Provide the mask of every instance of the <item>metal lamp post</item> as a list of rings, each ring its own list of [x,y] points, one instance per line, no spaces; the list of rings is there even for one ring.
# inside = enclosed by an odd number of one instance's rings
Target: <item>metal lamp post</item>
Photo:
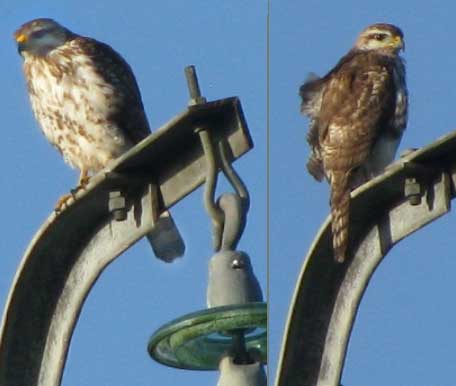
[[[52,213],[36,234],[24,254],[8,296],[0,328],[0,385],[56,386],[60,384],[72,335],[85,300],[97,279],[108,265],[143,236],[147,236],[157,254],[166,260],[183,252],[184,244],[168,211],[176,203],[206,181],[207,161],[196,129],[203,127],[209,127],[212,141],[223,144],[227,162],[231,163],[253,147],[238,98],[234,97],[190,106],[129,151],[104,170],[92,178],[87,189],[76,192],[73,200],[65,210],[58,214]]]
[[[388,252],[394,245],[412,233],[449,212],[451,200],[456,196],[456,134],[454,132],[423,148],[408,152],[399,160],[387,168],[384,173],[365,184],[352,193],[350,230],[351,234],[350,246],[351,256],[345,263],[339,264],[334,262],[331,244],[330,217],[322,226],[309,250],[295,288],[283,341],[276,381],[276,386],[339,386],[349,339],[361,299],[374,272]]]
[[[204,205],[212,223],[214,255],[209,262],[209,277],[207,293],[207,302],[209,309],[186,315],[167,324],[154,333],[148,347],[150,355],[159,362],[174,367],[197,370],[220,370],[219,386],[266,386],[266,376],[263,367],[267,357],[266,343],[267,311],[260,286],[254,274],[249,256],[244,252],[237,251],[236,247],[244,229],[250,201],[247,189],[229,161],[228,150],[223,140],[215,141],[210,125],[203,123],[194,130],[199,137],[206,160],[206,176],[204,196]],[[205,99],[201,95],[194,67],[185,68],[191,97],[190,106],[205,104]],[[215,193],[219,168],[233,187],[234,192],[222,194],[215,202]]]

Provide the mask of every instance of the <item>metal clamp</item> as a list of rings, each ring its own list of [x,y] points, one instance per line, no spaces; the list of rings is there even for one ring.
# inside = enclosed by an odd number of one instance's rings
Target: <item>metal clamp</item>
[[[208,128],[201,127],[195,130],[198,134],[202,145],[206,160],[207,168],[204,197],[204,203],[206,210],[212,221],[213,233],[213,246],[215,251],[226,250],[234,250],[237,245],[245,227],[246,217],[250,204],[250,199],[248,191],[245,185],[228,160],[226,152],[226,144],[222,141],[218,142],[217,153]],[[185,70],[190,96],[191,97],[189,105],[195,105],[206,102],[206,98],[202,97],[194,66],[188,66]],[[217,176],[220,168],[236,193],[224,193],[215,202],[215,191],[217,183]]]

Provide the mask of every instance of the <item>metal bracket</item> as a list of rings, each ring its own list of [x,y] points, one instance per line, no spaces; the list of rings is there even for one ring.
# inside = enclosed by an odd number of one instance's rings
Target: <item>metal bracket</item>
[[[248,191],[243,182],[230,163],[228,155],[228,147],[224,141],[220,140],[216,142],[212,139],[208,125],[203,125],[194,130],[199,136],[204,154],[206,159],[206,177],[204,195],[204,205],[208,214],[211,219],[213,228],[213,245],[216,252],[220,250],[233,250],[235,249],[245,227],[246,217],[250,203]],[[194,66],[187,66],[185,70],[190,96],[189,106],[193,106],[205,103],[206,99],[201,94]],[[223,194],[215,203],[215,193],[219,168],[222,170],[225,176],[232,186],[236,193]]]
[[[35,237],[27,250],[16,275],[6,306],[0,331],[0,385],[40,385],[55,386],[60,384],[64,366],[72,334],[84,301],[95,282],[107,265],[155,226],[152,213],[155,204],[150,193],[153,188],[150,186],[143,194],[137,197],[137,203],[129,206],[126,212],[124,221],[118,221],[102,215],[99,204],[102,194],[92,194],[82,203],[74,205],[56,217],[52,215]],[[102,195],[107,199],[107,193]]]
[[[330,217],[322,226],[311,247],[303,265],[292,300],[281,352],[276,381],[276,386],[339,386],[349,338],[361,299],[375,270],[392,247],[402,239],[450,211],[450,200],[455,197],[456,151],[456,133],[452,133],[426,147],[410,153],[386,169],[384,173],[363,185],[352,193],[351,237],[350,246],[353,255],[345,264],[334,264],[331,245]],[[412,178],[427,182],[411,192],[415,199],[410,203],[410,196],[404,195],[404,183],[407,189],[406,180]]]
[[[72,334],[85,299],[105,267],[140,238],[162,225],[165,230],[172,225],[172,219],[165,214],[167,210],[203,183],[205,179],[205,160],[198,137],[193,132],[204,123],[211,128],[211,136],[218,141],[224,141],[229,145],[231,162],[251,149],[252,145],[239,100],[234,97],[189,107],[131,149],[107,168],[92,178],[87,189],[76,192],[74,200],[57,216],[53,212],[31,242],[21,262],[9,294],[0,329],[0,385],[56,386],[60,383]],[[122,192],[126,186],[128,191],[124,203],[120,193],[111,193],[111,204],[109,209],[109,192]],[[173,236],[173,232],[160,231],[158,235],[166,237]]]

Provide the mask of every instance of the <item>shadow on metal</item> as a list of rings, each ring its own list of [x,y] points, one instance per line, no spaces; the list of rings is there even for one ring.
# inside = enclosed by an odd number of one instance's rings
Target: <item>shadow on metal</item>
[[[235,97],[192,106],[145,139],[105,170],[92,178],[87,190],[76,193],[74,201],[60,214],[52,213],[31,242],[21,262],[9,294],[0,329],[0,385],[16,386],[56,386],[60,384],[72,334],[85,299],[99,276],[109,263],[143,236],[157,228],[161,214],[204,182],[206,166],[203,151],[195,129],[205,127],[210,131],[214,142],[225,142],[230,162],[238,158],[252,147],[239,100]],[[114,207],[109,204],[109,197],[119,198],[118,191],[125,197],[125,208],[119,208],[118,201]],[[168,217],[163,220],[169,229],[172,220]]]
[[[389,250],[399,241],[432,221],[449,212],[451,199],[455,196],[456,168],[456,133],[452,133],[421,149],[409,153],[386,169],[383,174],[365,184],[352,193],[350,232],[351,236],[350,245],[351,256],[345,263],[339,264],[334,261],[331,245],[330,217],[323,224],[308,253],[298,280],[291,306],[283,341],[276,381],[276,386],[339,386],[349,339],[360,301],[375,270]]]

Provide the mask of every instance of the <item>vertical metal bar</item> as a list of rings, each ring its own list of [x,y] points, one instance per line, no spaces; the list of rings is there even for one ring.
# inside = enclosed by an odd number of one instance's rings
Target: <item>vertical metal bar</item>
[[[185,68],[185,74],[191,98],[194,99],[201,97],[201,94],[195,69],[195,65],[190,65],[186,67]]]
[[[236,330],[229,332],[232,337],[233,346],[233,354],[235,363],[239,365],[248,364],[254,362],[247,351],[246,347],[245,338],[245,330]]]
[[[190,95],[189,105],[194,105],[206,102],[206,98],[202,97],[197,77],[195,67],[194,65],[190,65],[185,68],[185,74]]]

